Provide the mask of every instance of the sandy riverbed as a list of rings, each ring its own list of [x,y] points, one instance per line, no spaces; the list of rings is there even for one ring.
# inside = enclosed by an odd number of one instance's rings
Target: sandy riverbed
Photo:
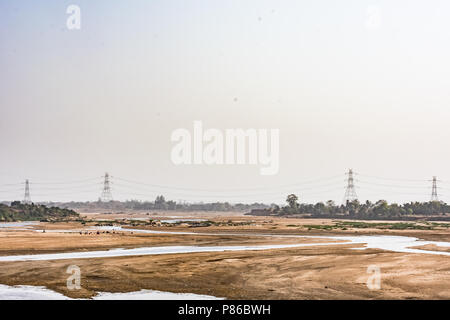
[[[130,292],[145,289],[179,293],[191,293],[238,299],[450,299],[450,258],[446,256],[411,253],[397,253],[377,249],[355,250],[361,244],[348,244],[336,246],[318,246],[252,251],[176,254],[48,261],[0,262],[0,284],[44,286],[73,298],[89,298],[100,292]],[[0,232],[0,255],[29,254],[111,249],[119,247],[126,248],[173,245],[198,245],[203,246],[287,244],[316,241],[320,243],[331,241],[327,239],[269,238],[260,236],[210,235],[139,234],[127,232],[92,234],[46,232],[2,230]],[[189,228],[185,226],[167,227],[157,230],[215,233],[232,232],[313,235],[349,235],[380,234],[412,236],[427,240],[448,241],[450,237],[448,230],[382,230],[376,229],[319,231],[296,227],[291,225],[331,223],[331,220],[285,219],[266,217],[252,217],[230,216],[210,219],[228,219],[255,222],[250,225],[197,228]],[[82,290],[70,292],[66,287],[67,267],[73,264],[78,265],[82,273]],[[381,290],[369,290],[365,284],[369,276],[366,269],[371,265],[377,265],[381,271]],[[41,224],[32,228],[60,229],[73,230],[83,226],[74,223],[57,225]],[[435,250],[428,246],[424,250]]]

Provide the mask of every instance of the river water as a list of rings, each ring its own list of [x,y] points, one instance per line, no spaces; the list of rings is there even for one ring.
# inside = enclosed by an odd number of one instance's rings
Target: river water
[[[96,300],[221,300],[224,298],[218,298],[213,296],[192,294],[188,293],[175,293],[150,290],[141,290],[141,291],[122,293],[118,293],[100,292],[91,299]],[[70,300],[70,298],[62,294],[46,288],[38,286],[14,286],[0,285],[0,300]]]

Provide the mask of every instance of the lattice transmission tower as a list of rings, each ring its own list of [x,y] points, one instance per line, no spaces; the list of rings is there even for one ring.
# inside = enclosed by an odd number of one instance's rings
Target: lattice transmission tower
[[[438,197],[437,188],[437,181],[438,181],[436,176],[433,176],[432,183],[432,190],[431,201],[439,201]]]
[[[348,201],[358,200],[355,188],[353,174],[353,170],[349,168],[349,172],[345,174],[348,175],[346,191],[344,196],[344,200],[343,201],[345,205]]]
[[[100,201],[105,202],[109,202],[113,200],[113,199],[110,186],[110,177],[108,173],[105,173],[104,180],[104,185],[103,190],[100,197]]]
[[[31,204],[33,202],[31,201],[30,192],[29,182],[28,178],[25,182],[25,191],[23,203],[27,204]]]

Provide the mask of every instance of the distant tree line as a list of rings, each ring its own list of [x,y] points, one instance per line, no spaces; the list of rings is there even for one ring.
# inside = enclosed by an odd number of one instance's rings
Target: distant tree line
[[[118,211],[133,210],[152,211],[157,210],[166,211],[221,211],[225,212],[227,211],[248,212],[254,209],[268,209],[274,206],[260,203],[246,204],[239,203],[237,204],[231,204],[227,202],[195,203],[183,203],[165,199],[164,195],[160,195],[156,197],[155,201],[141,201],[135,200],[119,201],[101,202],[103,201],[85,202],[47,203],[50,205],[66,208],[85,210],[111,210]]]
[[[333,201],[320,202],[313,204],[299,203],[299,199],[297,195],[291,194],[286,198],[287,206],[280,206],[273,204],[254,203],[252,204],[232,204],[228,202],[194,203],[182,203],[171,200],[166,200],[164,196],[159,194],[154,201],[140,201],[136,200],[101,202],[103,201],[83,202],[47,203],[45,204],[52,207],[58,207],[76,210],[109,210],[117,212],[130,210],[153,211],[194,211],[251,212],[251,214],[264,215],[277,215],[281,216],[290,215],[297,215],[301,214],[313,217],[346,217],[358,219],[390,219],[417,216],[436,216],[450,213],[450,205],[443,202],[436,201],[426,202],[412,202],[399,205],[395,203],[389,204],[386,200],[381,200],[374,202],[368,201],[361,203],[357,200],[338,205]]]
[[[11,203],[11,205],[0,204],[0,222],[27,221],[57,220],[68,218],[75,218],[79,216],[78,213],[71,210],[58,208],[59,207],[49,207],[42,205],[30,204],[26,204],[16,201]]]
[[[353,218],[362,219],[403,218],[401,217],[418,215],[422,216],[441,215],[450,213],[450,205],[440,201],[420,202],[411,202],[400,205],[395,203],[390,204],[384,200],[380,200],[374,203],[369,200],[361,204],[358,200],[348,201],[344,204],[340,205],[336,205],[334,201],[330,200],[325,202],[319,202],[315,204],[299,204],[297,195],[291,194],[286,199],[287,205],[283,207],[274,206],[266,212],[271,214],[280,215],[308,214],[314,217],[331,217],[348,216]]]

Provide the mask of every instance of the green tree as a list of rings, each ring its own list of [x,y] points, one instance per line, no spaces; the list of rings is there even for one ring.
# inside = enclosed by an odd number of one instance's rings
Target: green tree
[[[288,194],[286,201],[288,204],[290,208],[294,210],[298,208],[299,204],[298,203],[298,197],[294,194],[290,194],[289,196]]]

